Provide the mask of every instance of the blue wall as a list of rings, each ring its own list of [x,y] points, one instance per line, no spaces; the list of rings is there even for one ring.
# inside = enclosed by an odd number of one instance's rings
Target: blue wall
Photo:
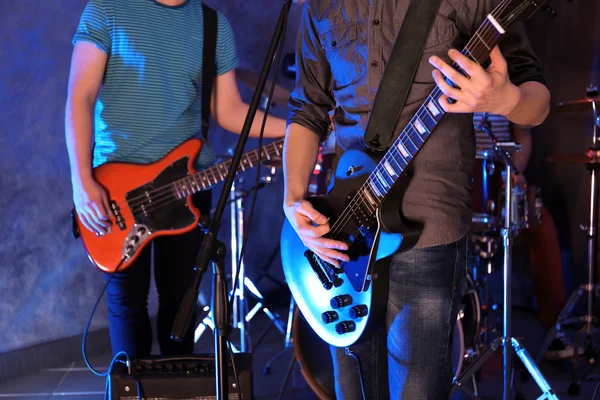
[[[71,38],[86,2],[82,0],[22,0],[0,2],[0,61],[0,215],[0,272],[0,353],[82,333],[93,303],[103,286],[102,275],[88,263],[80,242],[72,239],[70,233],[71,186],[64,137],[64,108],[71,51]],[[251,1],[239,0],[213,1],[206,2],[222,11],[232,22],[242,68],[259,72],[280,8],[280,2],[269,0]],[[259,203],[247,259],[249,274],[255,276],[278,241],[278,232],[283,220],[281,172],[278,172],[277,181],[259,192]],[[236,143],[236,137],[213,126],[210,135],[219,154]],[[292,52],[300,11],[299,6],[294,6],[289,21],[290,33],[286,42],[286,52]],[[95,330],[106,326],[106,308],[103,302],[92,326]],[[221,239],[228,241],[228,212]],[[292,81],[281,78],[281,85],[291,89]],[[249,101],[252,91],[241,88],[244,98]],[[246,149],[255,149],[258,140],[250,140]],[[281,268],[275,263],[272,270],[277,271]],[[156,306],[153,299],[150,309],[155,310]]]

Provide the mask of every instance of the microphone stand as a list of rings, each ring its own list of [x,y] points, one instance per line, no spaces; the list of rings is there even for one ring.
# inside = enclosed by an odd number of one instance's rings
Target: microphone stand
[[[192,285],[188,288],[173,326],[171,338],[177,341],[181,341],[188,330],[195,308],[200,282],[207,268],[209,261],[213,261],[213,308],[215,347],[215,379],[216,399],[223,400],[229,398],[228,391],[227,345],[230,331],[223,259],[225,255],[225,246],[217,240],[220,224],[242,156],[244,149],[266,82],[276,50],[286,27],[288,14],[293,0],[285,0],[265,59],[253,97],[249,105],[249,109],[231,163],[214,215],[204,236],[202,244],[196,263],[196,274]]]

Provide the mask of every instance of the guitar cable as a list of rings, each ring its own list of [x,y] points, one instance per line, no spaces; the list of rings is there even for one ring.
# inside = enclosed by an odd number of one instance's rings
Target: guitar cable
[[[94,305],[91,312],[82,336],[82,356],[87,367],[91,372],[100,377],[106,377],[104,400],[110,400],[112,397],[112,387],[110,375],[114,367],[117,362],[124,364],[130,369],[131,363],[129,355],[123,351],[120,352],[115,355],[112,360],[107,371],[103,373],[96,370],[91,364],[88,359],[86,351],[86,340],[93,317],[102,298],[114,276],[118,271],[126,259],[124,257],[118,264],[114,271],[111,274]],[[142,399],[140,390],[138,390],[138,399]],[[120,357],[124,357],[126,360],[125,362],[119,359]],[[137,383],[139,389],[139,380]]]
[[[355,359],[357,366],[362,397],[363,400],[367,399],[365,391],[363,376],[362,368],[361,363],[359,358],[351,348],[347,347],[345,349],[345,354]]]

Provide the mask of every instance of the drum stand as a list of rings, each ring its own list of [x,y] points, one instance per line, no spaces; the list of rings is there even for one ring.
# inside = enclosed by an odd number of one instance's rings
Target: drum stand
[[[512,327],[511,314],[512,303],[511,298],[512,251],[514,232],[512,221],[512,173],[518,173],[507,153],[516,147],[514,143],[508,143],[502,146],[502,150],[498,149],[500,144],[495,140],[494,135],[490,133],[498,153],[505,159],[506,168],[505,202],[504,225],[502,232],[504,242],[503,277],[504,281],[503,292],[504,305],[503,310],[503,335],[493,341],[455,381],[451,396],[459,390],[463,390],[473,398],[479,398],[463,384],[471,379],[474,373],[481,368],[488,358],[492,356],[502,345],[503,349],[503,400],[512,399],[513,357],[513,349],[536,382],[543,394],[537,400],[546,399],[558,400],[558,398],[542,374],[525,348],[519,343],[518,339],[510,336]]]
[[[598,333],[598,329],[594,327],[595,319],[593,315],[593,301],[600,293],[600,284],[594,284],[594,270],[597,263],[597,255],[598,217],[597,212],[599,192],[599,175],[600,164],[591,162],[587,166],[590,173],[590,199],[589,220],[587,226],[581,225],[581,229],[586,233],[587,241],[587,258],[588,280],[587,284],[580,285],[572,294],[560,314],[556,323],[548,333],[545,338],[537,360],[540,360],[557,333],[565,325],[583,322],[584,326],[577,333],[574,344],[575,352],[573,356],[573,380],[568,390],[569,395],[580,395],[580,382],[588,376],[595,369],[599,359],[598,351],[594,347],[592,333]],[[592,146],[587,153],[596,158],[600,153],[600,145],[597,131],[600,126],[600,116],[595,101],[591,102],[594,118]],[[586,315],[578,317],[569,317],[578,300],[587,292],[587,310]],[[583,338],[583,358],[587,359],[588,366],[584,372],[578,376],[577,371],[577,361],[581,353],[579,349],[580,337]]]
[[[256,286],[245,274],[245,266],[243,260],[239,259],[244,238],[244,200],[248,193],[236,187],[243,181],[238,178],[234,183],[230,192],[231,216],[231,244],[232,286],[239,269],[239,279],[236,287],[232,289],[234,299],[232,312],[233,322],[232,327],[240,331],[240,348],[238,349],[232,344],[233,351],[252,352],[260,343],[273,324],[282,334],[286,334],[285,326],[278,313],[272,311],[264,305],[264,298]],[[271,321],[271,323],[258,340],[253,350],[248,330],[248,322],[260,311],[264,312]],[[199,340],[207,328],[213,329],[213,323],[208,314],[195,329],[195,342]],[[255,306],[249,311],[245,295],[247,290],[258,300]],[[263,182],[267,184],[272,181],[272,176],[263,177]],[[202,311],[210,313],[210,308],[206,305]]]

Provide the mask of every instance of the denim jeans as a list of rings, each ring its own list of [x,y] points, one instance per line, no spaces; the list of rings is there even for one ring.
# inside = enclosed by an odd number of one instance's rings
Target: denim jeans
[[[461,300],[466,291],[467,251],[468,241],[466,237],[457,242],[445,245],[412,250],[394,255],[389,263],[389,296],[385,321],[377,332],[362,339],[351,348],[361,361],[366,399],[447,400],[452,386],[451,343]],[[356,360],[344,354],[344,348],[330,347],[333,359],[337,399],[351,400],[363,399]]]
[[[142,251],[134,263],[122,272],[117,272],[112,279],[107,290],[110,338],[113,354],[124,351],[131,357],[145,357],[151,354],[153,336],[147,307],[151,275],[152,245],[154,249],[154,276],[158,294],[159,307],[157,322],[157,336],[161,354],[166,355],[177,355],[193,353],[193,346],[194,320],[180,343],[170,339],[172,327],[183,298],[195,275],[195,261],[202,242],[203,233],[199,227],[183,235],[159,237]],[[207,191],[195,194],[193,198],[194,203],[204,215],[210,212],[211,193]],[[111,274],[106,274],[106,280]]]

